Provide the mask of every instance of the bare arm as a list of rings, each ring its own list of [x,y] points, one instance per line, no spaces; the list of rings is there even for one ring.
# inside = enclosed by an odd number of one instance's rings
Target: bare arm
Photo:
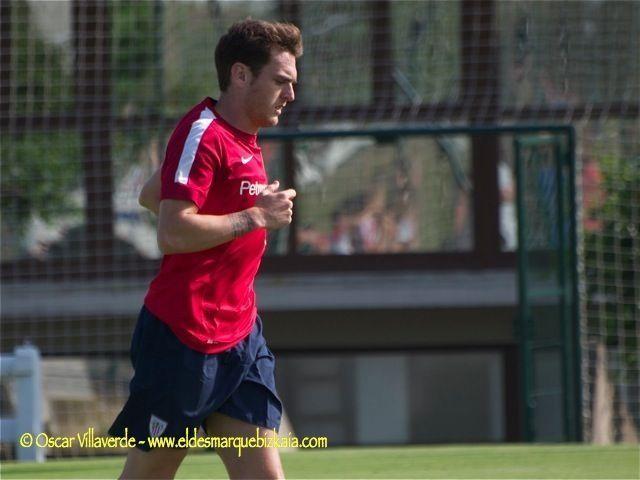
[[[160,203],[158,229],[158,245],[163,254],[191,253],[212,248],[232,240],[259,228],[276,229],[291,223],[293,200],[296,191],[290,190],[277,192],[278,182],[274,182],[259,195],[254,207],[227,215],[210,215],[198,214],[198,207],[189,201],[171,200],[162,200]]]
[[[138,200],[140,205],[149,210],[157,215],[159,214],[161,187],[161,168],[158,168],[147,181],[140,192]]]

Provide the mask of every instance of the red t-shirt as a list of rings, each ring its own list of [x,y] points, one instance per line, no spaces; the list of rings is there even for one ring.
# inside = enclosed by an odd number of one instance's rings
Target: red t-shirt
[[[205,353],[215,353],[227,350],[244,338],[252,330],[257,314],[254,287],[254,281],[266,244],[266,230],[258,229],[214,248],[193,253],[164,255],[160,271],[151,284],[145,299],[145,306],[171,329],[184,344],[195,350]],[[162,168],[161,199],[190,200],[199,208],[198,214],[224,215],[252,207],[259,193],[268,184],[260,148],[256,144],[256,136],[241,131],[228,124],[215,112],[215,100],[206,98],[182,118],[170,138]]]

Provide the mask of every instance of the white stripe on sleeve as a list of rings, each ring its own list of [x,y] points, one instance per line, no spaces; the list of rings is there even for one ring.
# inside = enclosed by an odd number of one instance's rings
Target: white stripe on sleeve
[[[184,184],[188,183],[189,176],[195,157],[198,148],[203,135],[206,130],[215,118],[214,114],[210,109],[206,108],[201,113],[200,118],[192,124],[190,131],[184,145],[176,172],[174,182]]]

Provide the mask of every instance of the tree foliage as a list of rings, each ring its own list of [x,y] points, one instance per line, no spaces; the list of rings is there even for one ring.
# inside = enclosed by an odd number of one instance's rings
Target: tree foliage
[[[602,188],[606,198],[597,217],[604,219],[601,231],[589,232],[585,238],[585,246],[587,270],[587,307],[591,311],[589,331],[594,333],[601,332],[604,325],[605,341],[607,345],[618,348],[623,354],[627,371],[632,372],[639,370],[637,326],[640,321],[640,268],[640,226],[638,222],[640,207],[640,156],[625,158],[611,155],[602,158],[601,163],[603,174]]]

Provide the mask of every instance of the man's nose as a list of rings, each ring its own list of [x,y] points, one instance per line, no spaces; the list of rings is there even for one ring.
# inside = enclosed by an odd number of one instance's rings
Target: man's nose
[[[293,85],[289,84],[285,89],[283,93],[283,98],[288,102],[293,102],[295,98],[295,94]]]

